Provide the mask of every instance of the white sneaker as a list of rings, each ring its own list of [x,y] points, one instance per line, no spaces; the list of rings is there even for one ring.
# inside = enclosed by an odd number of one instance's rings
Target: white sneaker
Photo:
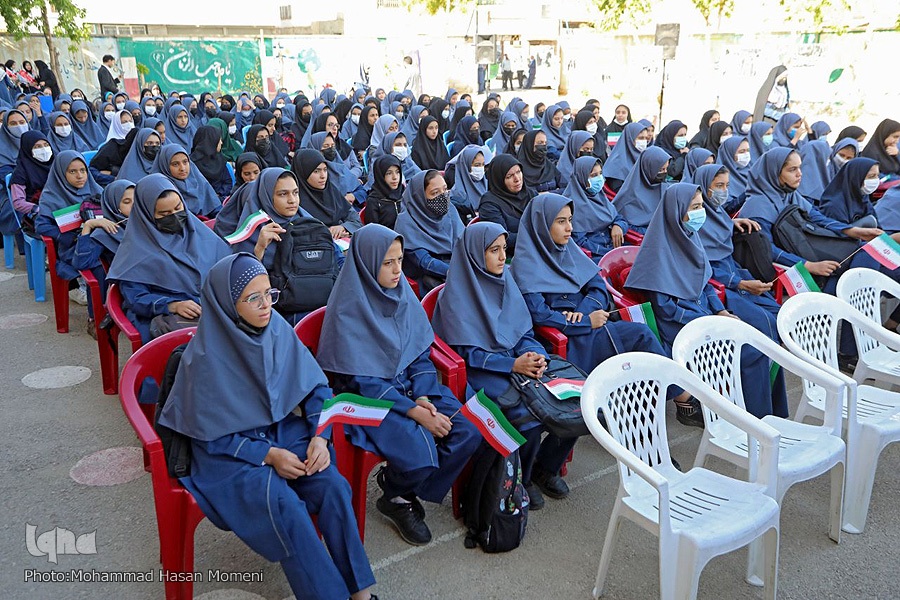
[[[80,287],[79,288],[70,290],[69,293],[70,300],[80,305],[86,306],[88,303],[86,290]]]

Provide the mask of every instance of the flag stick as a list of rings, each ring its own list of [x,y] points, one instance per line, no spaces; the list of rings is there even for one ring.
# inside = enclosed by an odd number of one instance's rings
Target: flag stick
[[[458,414],[461,412],[461,408],[454,413],[448,418],[451,420]]]

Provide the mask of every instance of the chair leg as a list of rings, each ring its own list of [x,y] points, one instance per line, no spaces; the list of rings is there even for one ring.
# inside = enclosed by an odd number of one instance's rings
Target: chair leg
[[[183,548],[182,557],[183,561],[181,571],[185,573],[190,573],[194,571],[194,540],[196,528],[205,517],[201,514],[197,515],[187,514],[185,526],[183,534]],[[193,600],[193,583],[188,576],[182,584],[181,593],[184,600]],[[186,513],[193,512],[186,509]]]
[[[166,600],[180,600],[183,596],[183,583],[174,580],[173,575],[182,570],[184,562],[183,541],[180,531],[184,523],[183,507],[179,507],[178,514],[172,515],[167,515],[167,522],[160,524],[160,545],[162,569],[165,574],[169,574],[164,583]],[[157,514],[158,520],[161,515]],[[176,501],[176,505],[181,503]]]
[[[25,243],[25,257],[27,280],[29,290],[34,290],[34,279],[32,263],[34,262],[32,250],[32,243],[26,240]]]
[[[881,445],[878,434],[864,429],[859,432],[857,442],[848,444],[848,456],[846,482],[846,491],[847,505],[844,516],[843,531],[853,534],[863,533],[867,517],[878,459],[881,449]]]
[[[606,535],[601,552],[601,556],[594,588],[592,594],[595,600],[603,594],[610,564],[612,555],[612,551],[616,542],[621,524],[621,519],[617,500],[617,505],[611,513]]]
[[[777,596],[777,581],[780,539],[779,534],[779,528],[773,527],[763,535],[765,547],[765,595],[767,600],[775,600]]]
[[[6,269],[14,269],[14,260],[16,248],[15,239],[14,235],[3,235],[4,249],[4,261]]]
[[[54,305],[54,310],[56,322],[56,328],[59,333],[67,333],[69,329],[69,309],[68,286],[68,280],[62,278],[53,273],[50,274],[51,284],[51,289]]]
[[[841,526],[843,514],[843,499],[845,480],[845,466],[843,462],[838,462],[831,470],[831,483],[829,531],[829,537],[834,541],[839,544],[841,535]]]
[[[95,329],[97,336],[97,341],[102,382],[104,393],[108,395],[116,395],[118,392],[118,353],[115,347],[118,343],[113,340],[109,330],[100,328],[100,320],[95,317]]]
[[[358,526],[360,540],[364,543],[365,532],[366,510],[368,474],[363,472],[362,464],[358,464],[354,478],[351,483],[352,489],[352,504]]]
[[[32,255],[31,266],[34,287],[35,301],[42,302],[46,302],[46,280],[45,257],[45,247],[43,242],[36,242],[31,245],[31,251]]]

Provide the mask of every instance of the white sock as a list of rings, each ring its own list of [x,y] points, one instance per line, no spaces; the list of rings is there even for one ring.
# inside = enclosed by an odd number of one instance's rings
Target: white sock
[[[400,504],[410,504],[410,501],[409,501],[404,498],[400,496],[398,496],[391,499],[392,504],[393,503]]]

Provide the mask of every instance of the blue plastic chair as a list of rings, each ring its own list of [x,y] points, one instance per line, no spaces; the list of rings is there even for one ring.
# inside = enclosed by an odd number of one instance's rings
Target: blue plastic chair
[[[231,178],[232,186],[236,183],[234,167],[233,167],[232,163],[228,162],[226,162],[226,169],[228,172]]]
[[[29,289],[34,290],[35,302],[46,302],[46,286],[45,263],[46,251],[43,241],[24,234],[23,235],[26,246],[26,267]],[[10,188],[11,173],[6,175],[5,182],[8,193]],[[21,222],[17,211],[13,211],[18,225],[21,230]],[[6,236],[4,236],[4,248],[6,248]],[[12,247],[16,247],[13,241]]]
[[[247,139],[247,135],[251,125],[247,125],[242,128],[242,136],[245,143],[246,144]]]
[[[96,150],[89,150],[91,151],[86,151],[82,154],[87,164],[87,166],[90,166],[90,163],[98,151]]]
[[[449,144],[449,138],[450,130],[446,131],[442,134],[442,138],[445,145]]]
[[[4,254],[5,269],[14,269],[14,259],[16,247],[15,236],[14,234],[11,235],[3,234]]]

